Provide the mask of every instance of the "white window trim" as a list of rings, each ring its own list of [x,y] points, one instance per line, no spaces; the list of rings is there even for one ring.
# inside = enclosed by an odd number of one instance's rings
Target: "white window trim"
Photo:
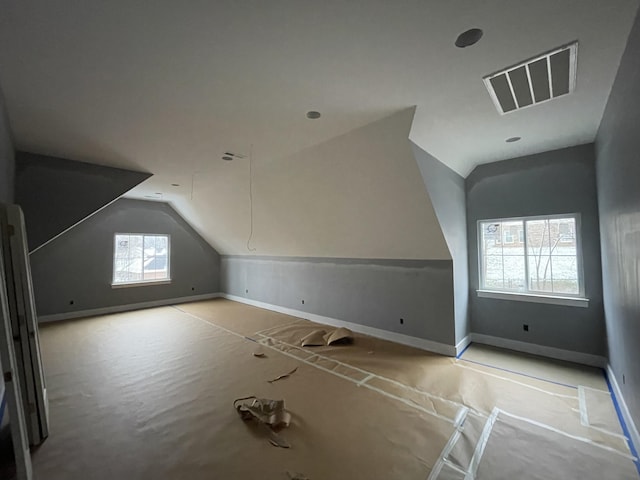
[[[111,283],[111,287],[115,289],[120,288],[138,287],[139,286],[154,285],[171,284],[171,279],[164,279],[160,280],[150,280],[134,282]]]
[[[478,289],[477,292],[477,297],[498,299],[505,300],[512,300],[529,302],[534,303],[541,303],[558,305],[582,307],[589,307],[589,299],[582,297],[569,297],[517,292],[482,290]]]
[[[111,285],[112,289],[154,285],[170,284],[172,280],[171,277],[171,235],[166,233],[145,233],[123,232],[116,232],[113,236],[112,270],[111,281]],[[167,257],[167,277],[162,279],[154,280],[149,280],[129,282],[124,282],[114,283],[113,279],[115,266],[116,244],[115,240],[118,235],[141,236],[165,236],[168,238]]]
[[[476,292],[479,297],[552,304],[571,306],[588,307],[589,299],[585,297],[584,284],[584,276],[582,256],[582,246],[581,229],[581,217],[579,213],[567,213],[562,214],[485,219],[477,220],[478,279],[480,287]],[[523,221],[525,252],[527,243],[526,232],[526,221],[539,220],[551,220],[561,218],[573,218],[575,222],[575,229],[574,233],[576,245],[576,255],[579,289],[579,293],[574,295],[570,294],[557,295],[534,291],[518,292],[506,290],[493,290],[484,288],[483,280],[482,261],[483,256],[481,248],[482,242],[482,223],[499,223],[513,221]],[[528,288],[528,267],[527,255],[525,255],[525,284]]]

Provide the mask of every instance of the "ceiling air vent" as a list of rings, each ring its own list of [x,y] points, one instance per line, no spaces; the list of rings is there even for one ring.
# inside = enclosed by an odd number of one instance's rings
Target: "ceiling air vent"
[[[577,41],[530,59],[487,76],[483,80],[497,109],[500,114],[505,114],[548,101],[570,93],[574,91],[576,82],[577,52]]]

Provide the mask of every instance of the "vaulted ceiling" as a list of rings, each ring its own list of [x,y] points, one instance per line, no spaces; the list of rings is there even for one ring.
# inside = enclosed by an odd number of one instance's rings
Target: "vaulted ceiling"
[[[282,172],[293,196],[279,202],[275,215],[288,219],[305,214],[295,203],[295,192],[313,195],[316,203],[335,197],[336,183],[302,178],[309,170],[335,179],[340,166],[340,138],[417,105],[410,132],[397,128],[402,141],[409,139],[464,177],[478,164],[593,141],[639,1],[635,0],[489,0],[401,0],[310,1],[306,0],[158,2],[100,1],[0,0],[0,77],[17,149],[155,174],[129,194],[171,201],[223,253],[237,253],[247,236],[248,159],[225,162],[220,158],[226,150],[250,156],[255,167],[256,195],[260,195],[260,181]],[[532,108],[502,116],[497,113],[481,79],[485,75],[573,40],[579,40],[577,87],[575,93]],[[283,254],[351,254],[354,245],[338,242],[315,248],[289,246]],[[409,240],[400,248],[372,244],[364,249],[381,256],[422,256]],[[457,34],[473,26],[485,30],[479,44],[462,50],[453,46]],[[402,181],[391,182],[387,194],[403,212],[419,194],[415,190],[398,196]],[[372,183],[353,180],[348,203],[365,198]],[[358,209],[367,220],[354,238],[376,235],[370,210],[364,213],[362,204]],[[304,114],[311,109],[322,112],[322,118],[309,121]],[[415,211],[404,220],[425,222],[422,213]],[[376,160],[379,175],[388,174],[388,167]],[[521,135],[522,141],[507,145],[505,138]],[[434,252],[441,247],[442,235],[435,234]],[[315,227],[320,232],[332,225],[328,220]],[[427,225],[416,237],[429,236]],[[405,164],[397,170],[411,176]],[[275,246],[260,252],[277,254]]]

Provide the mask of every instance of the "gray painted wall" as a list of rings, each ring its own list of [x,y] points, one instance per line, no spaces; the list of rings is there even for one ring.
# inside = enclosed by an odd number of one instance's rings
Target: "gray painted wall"
[[[220,257],[167,203],[120,199],[30,255],[37,311],[40,316],[184,297],[219,292]],[[162,233],[171,235],[171,259],[170,267],[172,280],[170,284],[141,286],[112,289],[114,233]]]
[[[453,301],[452,283],[453,279],[452,263],[448,260],[384,260],[239,256],[222,256],[221,285],[223,292],[271,304],[421,338],[454,346]],[[401,317],[405,323],[400,324]]]
[[[10,126],[8,116],[5,108],[4,97],[0,89],[0,202],[7,203],[12,203],[14,196],[14,183],[15,179],[14,175],[15,163],[14,150]]]
[[[453,260],[455,311],[455,341],[457,345],[470,331],[470,323],[468,307],[469,287],[467,240],[465,179],[416,145],[412,144],[413,151],[430,198]]]
[[[138,184],[151,176],[150,174],[97,165],[23,152],[16,152],[16,181],[15,202],[22,207],[25,217],[29,246],[31,251],[122,195]]]
[[[635,21],[596,139],[596,166],[601,237],[604,303],[610,363],[636,426],[640,426],[640,197],[640,64],[640,15]]]
[[[602,296],[598,210],[596,195],[594,144],[589,144],[478,166],[466,180],[471,326],[472,332],[596,355],[605,355],[605,332]],[[476,291],[479,285],[477,241],[477,220],[563,213],[581,213],[582,250],[586,296],[590,299],[589,308],[573,307],[477,297]],[[523,330],[523,323],[529,324],[529,333]]]

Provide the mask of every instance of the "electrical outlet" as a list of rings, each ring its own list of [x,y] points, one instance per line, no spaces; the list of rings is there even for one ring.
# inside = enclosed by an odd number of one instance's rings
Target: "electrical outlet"
[[[69,303],[70,305],[74,305],[74,300],[70,300]]]
[[[402,318],[400,318],[400,324],[404,324],[404,319]]]
[[[304,305],[305,304],[305,300],[303,300],[300,302]]]
[[[527,324],[523,324],[523,330],[527,332],[529,331],[529,325]]]
[[[246,288],[245,293],[248,293],[250,291],[247,289]]]

